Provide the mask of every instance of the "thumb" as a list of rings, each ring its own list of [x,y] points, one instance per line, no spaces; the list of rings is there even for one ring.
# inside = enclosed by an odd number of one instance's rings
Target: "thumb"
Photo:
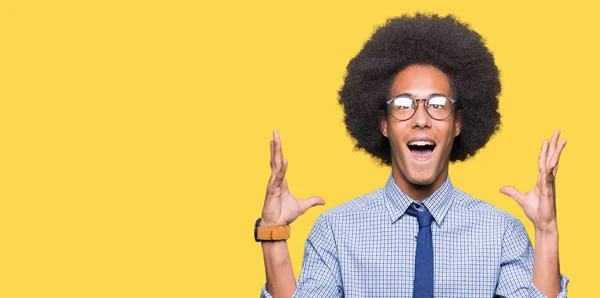
[[[500,189],[500,192],[506,195],[511,197],[519,204],[521,203],[523,194],[521,194],[518,190],[511,186],[505,186]]]
[[[300,201],[301,207],[302,205],[303,212],[312,207],[316,205],[325,205],[325,201],[320,197],[316,196],[312,196],[308,198],[307,199]]]

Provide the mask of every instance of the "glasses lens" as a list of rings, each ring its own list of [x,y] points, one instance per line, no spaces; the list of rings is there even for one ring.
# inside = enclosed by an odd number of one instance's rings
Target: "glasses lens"
[[[427,102],[427,110],[430,116],[435,119],[445,119],[451,114],[452,110],[452,104],[450,100],[445,97],[441,96],[435,96],[430,98]]]
[[[390,112],[394,118],[401,120],[410,118],[414,114],[415,108],[415,102],[409,97],[402,96],[394,99],[390,104]]]

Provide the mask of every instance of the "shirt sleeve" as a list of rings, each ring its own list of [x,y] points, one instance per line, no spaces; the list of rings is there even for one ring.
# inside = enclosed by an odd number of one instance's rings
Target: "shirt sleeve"
[[[496,291],[496,295],[502,297],[512,297],[545,298],[546,296],[537,289],[533,284],[534,251],[526,231],[522,223],[515,219],[510,225],[503,237],[502,244],[502,251],[500,271]],[[561,291],[557,297],[566,297],[569,279],[561,274]]]
[[[306,242],[303,264],[297,285],[297,289],[292,298],[316,297],[329,298],[339,298],[343,297],[343,291],[337,248],[333,232],[329,219],[325,215],[321,215],[317,220],[310,233]],[[273,297],[267,292],[266,285],[262,288],[261,298],[269,298]]]

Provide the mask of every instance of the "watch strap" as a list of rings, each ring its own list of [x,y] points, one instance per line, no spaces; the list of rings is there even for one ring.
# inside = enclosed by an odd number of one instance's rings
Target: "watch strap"
[[[289,239],[290,235],[290,225],[283,225],[285,226],[280,226],[262,227],[258,226],[256,227],[255,240],[258,241],[280,241]]]

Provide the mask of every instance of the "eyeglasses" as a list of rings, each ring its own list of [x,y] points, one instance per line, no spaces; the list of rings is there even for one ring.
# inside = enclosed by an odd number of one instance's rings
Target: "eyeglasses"
[[[418,101],[423,101],[427,114],[432,118],[436,120],[443,120],[450,116],[454,108],[456,101],[440,94],[432,94],[428,99],[415,99],[406,94],[402,94],[397,96],[386,102],[388,111],[392,117],[400,121],[408,120],[414,115],[418,107]]]

